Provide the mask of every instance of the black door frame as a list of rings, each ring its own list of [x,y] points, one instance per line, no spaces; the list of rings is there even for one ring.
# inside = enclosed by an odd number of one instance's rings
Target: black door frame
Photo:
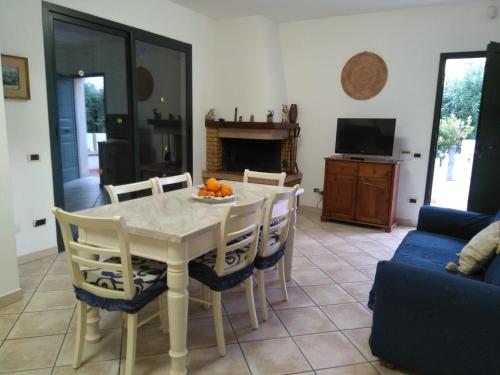
[[[128,84],[127,88],[129,97],[128,108],[130,116],[134,119],[134,124],[138,121],[136,87],[136,74],[135,41],[139,40],[155,44],[185,53],[186,57],[186,116],[187,128],[186,132],[187,140],[187,169],[192,175],[193,161],[192,88],[192,45],[160,35],[64,7],[43,1],[42,12],[47,93],[51,154],[54,194],[54,202],[57,207],[65,208],[64,195],[64,188],[62,176],[62,164],[57,121],[58,116],[57,101],[57,82],[54,35],[54,19],[124,37],[126,41],[126,57]],[[134,171],[135,179],[139,179],[138,126],[133,126],[134,160]],[[62,251],[62,240],[58,228],[58,247]]]
[[[444,86],[445,71],[446,61],[450,59],[477,58],[486,57],[486,51],[471,51],[469,52],[463,52],[441,53],[440,57],[437,84],[434,115],[433,120],[433,126],[431,136],[431,141],[428,164],[426,184],[424,200],[424,205],[429,205],[431,201],[432,187],[433,181],[435,160],[437,153],[437,148],[438,134],[440,121],[442,101]]]

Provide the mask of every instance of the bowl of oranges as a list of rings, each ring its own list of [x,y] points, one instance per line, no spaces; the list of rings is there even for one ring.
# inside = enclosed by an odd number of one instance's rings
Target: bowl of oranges
[[[197,200],[213,203],[217,203],[228,202],[234,200],[235,196],[231,185],[221,183],[214,178],[208,178],[204,184],[197,187],[197,192],[192,192],[192,197]]]

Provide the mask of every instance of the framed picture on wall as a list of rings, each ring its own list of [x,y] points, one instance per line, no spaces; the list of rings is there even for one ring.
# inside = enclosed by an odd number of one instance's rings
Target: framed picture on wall
[[[28,58],[6,55],[1,54],[1,58],[2,74],[3,80],[4,98],[8,99],[29,100],[30,98],[29,78],[28,67]]]

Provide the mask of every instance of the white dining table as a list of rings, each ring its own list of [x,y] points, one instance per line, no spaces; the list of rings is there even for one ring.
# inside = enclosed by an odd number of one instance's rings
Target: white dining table
[[[76,212],[81,215],[99,217],[120,216],[124,218],[127,226],[132,255],[138,256],[167,263],[168,305],[171,367],[170,374],[175,375],[186,374],[188,306],[188,262],[193,259],[217,247],[217,241],[225,205],[243,204],[268,196],[274,192],[285,192],[292,188],[249,183],[225,181],[233,185],[235,200],[227,203],[206,203],[193,199],[192,194],[197,192],[196,187],[182,189],[84,210]],[[296,218],[297,198],[304,190],[299,188],[291,216],[289,234],[285,251],[285,265],[286,279],[290,281],[292,263]],[[80,231],[79,238],[98,245],[113,245],[115,241],[110,234],[104,231]],[[86,339],[90,342],[97,342],[100,338],[98,309],[93,309],[88,313]],[[275,207],[273,216],[277,216],[284,207]]]

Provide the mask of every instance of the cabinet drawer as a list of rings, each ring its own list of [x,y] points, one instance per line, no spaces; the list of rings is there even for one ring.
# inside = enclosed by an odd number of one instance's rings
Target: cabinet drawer
[[[366,163],[362,163],[359,167],[359,176],[364,177],[372,177],[379,178],[390,177],[392,174],[393,166],[390,164],[367,163]]]
[[[356,176],[358,172],[358,163],[354,162],[334,161],[328,161],[326,170],[327,174],[336,174],[352,176]]]

